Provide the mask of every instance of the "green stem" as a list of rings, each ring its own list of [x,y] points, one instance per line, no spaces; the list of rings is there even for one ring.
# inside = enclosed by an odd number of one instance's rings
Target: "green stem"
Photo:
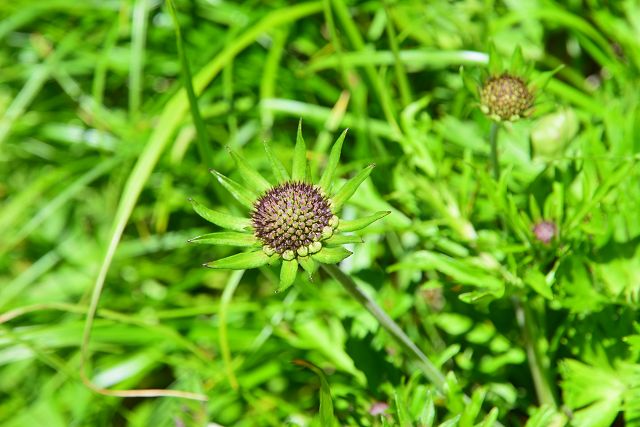
[[[336,266],[329,264],[321,264],[322,268],[336,280],[341,283],[346,290],[377,319],[381,325],[398,343],[407,352],[416,360],[427,378],[443,393],[446,385],[445,377],[427,357],[405,333],[396,322],[392,320],[382,308],[355,283],[355,281]]]
[[[490,132],[490,136],[491,156],[492,166],[495,180],[498,181],[500,178],[500,170],[498,152],[497,147],[498,137],[498,133],[500,128],[500,124],[498,122],[492,121]]]
[[[547,364],[543,362],[544,357],[536,340],[537,333],[532,312],[530,308],[525,304],[523,304],[520,298],[516,296],[514,302],[517,320],[523,332],[523,338],[525,342],[525,348],[527,353],[527,357],[538,400],[541,405],[547,404],[557,408],[557,403],[555,397],[548,375]]]

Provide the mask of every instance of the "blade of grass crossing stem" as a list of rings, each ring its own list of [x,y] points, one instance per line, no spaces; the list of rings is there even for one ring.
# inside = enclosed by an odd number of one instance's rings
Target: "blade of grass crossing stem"
[[[183,120],[187,110],[187,100],[185,91],[179,91],[168,101],[157,122],[159,124],[153,131],[125,184],[112,227],[109,242],[93,287],[88,311],[86,317],[81,346],[81,365],[80,374],[86,386],[101,394],[129,397],[170,396],[201,400],[207,400],[206,396],[198,394],[171,390],[139,390],[117,391],[103,389],[96,386],[90,381],[87,373],[90,356],[88,348],[94,319],[107,274],[122,234],[139,196],[145,184],[166,146]],[[194,92],[199,93],[215,78],[223,67],[236,55],[250,45],[261,35],[275,27],[302,19],[306,16],[321,12],[322,2],[309,2],[272,12],[267,15],[230,44],[210,61],[193,79]]]
[[[192,81],[192,77],[187,56],[185,50],[181,31],[177,16],[177,13],[172,0],[167,0],[167,5],[173,19],[175,29],[176,43],[181,66],[181,76],[183,83],[189,102],[192,118],[196,131],[196,139],[198,150],[201,160],[205,165],[210,166],[213,158],[211,149],[208,143],[206,128],[200,112]]]
[[[228,339],[227,326],[227,313],[234,293],[244,273],[244,270],[239,270],[231,273],[222,294],[220,303],[219,320],[219,340],[220,350],[222,354],[223,362],[226,375],[231,387],[236,391],[239,387],[237,379],[233,370],[231,353]]]

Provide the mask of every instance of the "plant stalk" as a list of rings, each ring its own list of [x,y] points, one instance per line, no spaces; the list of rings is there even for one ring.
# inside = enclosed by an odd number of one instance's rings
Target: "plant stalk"
[[[325,264],[321,264],[322,268],[336,280],[341,283],[346,290],[377,319],[380,324],[398,343],[407,352],[417,361],[419,366],[425,375],[441,392],[445,392],[446,381],[444,376],[438,369],[405,333],[395,321],[391,319],[385,311],[369,296],[358,286],[352,278],[335,265]]]
[[[490,138],[491,155],[491,159],[494,177],[497,182],[500,178],[500,169],[498,151],[497,146],[498,140],[498,136],[500,125],[498,122],[492,121],[491,126],[489,140]]]
[[[515,308],[517,321],[523,332],[523,337],[529,365],[536,392],[540,405],[547,404],[557,408],[556,399],[548,375],[548,371],[543,361],[543,356],[540,351],[538,343],[535,339],[537,333],[531,309],[522,302],[520,298],[516,296],[513,300]]]

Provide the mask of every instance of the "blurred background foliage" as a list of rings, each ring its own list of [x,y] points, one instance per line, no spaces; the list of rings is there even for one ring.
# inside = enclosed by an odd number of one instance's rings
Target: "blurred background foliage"
[[[640,193],[637,158],[640,147],[640,8],[636,0],[370,1],[327,0],[318,2],[178,0],[175,5],[211,154],[204,158],[195,143],[195,130],[183,89],[174,22],[164,2],[153,0],[18,0],[0,3],[0,424],[4,426],[252,426],[313,425],[390,426],[432,425],[583,426],[640,425],[640,336],[637,309],[640,298]],[[332,280],[320,274],[312,284],[301,276],[293,288],[278,295],[276,270],[221,272],[202,269],[202,263],[231,254],[230,248],[187,246],[187,238],[214,230],[191,211],[188,196],[219,210],[247,214],[208,174],[211,166],[234,179],[238,174],[224,146],[240,151],[261,172],[269,171],[261,141],[267,141],[285,165],[290,163],[297,122],[302,118],[310,161],[322,166],[331,142],[348,126],[340,174],[344,178],[373,161],[379,165],[344,212],[350,218],[388,209],[393,213],[365,231],[364,241],[341,266],[378,301],[447,375],[447,392],[435,390],[375,321]],[[518,45],[538,72],[565,65],[540,95],[534,118],[503,126],[499,138],[503,177],[494,182],[489,161],[489,120],[478,110],[476,96],[464,89],[459,68],[475,74],[487,67],[490,40],[505,61]],[[87,307],[101,268],[108,272],[89,347],[94,384],[115,389],[166,388],[204,393],[210,400],[118,398],[96,394],[80,383],[80,350]],[[532,228],[542,220],[554,222],[558,233],[548,245],[537,240]],[[546,397],[533,377],[537,371],[548,384]],[[111,263],[106,248],[118,245]]]

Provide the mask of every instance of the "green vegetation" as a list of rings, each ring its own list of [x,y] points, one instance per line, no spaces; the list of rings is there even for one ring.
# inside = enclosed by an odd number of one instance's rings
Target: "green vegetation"
[[[17,0],[0,2],[0,425],[8,427],[125,426],[582,426],[640,426],[640,195],[638,159],[640,148],[640,11],[635,0],[429,1],[286,1]],[[246,226],[252,204],[237,201],[289,176],[320,184],[341,208],[339,226],[326,208],[317,225],[324,234],[318,271],[306,246],[287,246],[273,266],[258,256],[227,259],[244,250],[220,244],[257,245]],[[315,203],[322,197],[306,186],[306,197]],[[296,144],[299,120],[306,145]],[[257,267],[249,270],[206,269],[214,267]],[[341,144],[340,163],[332,147]],[[494,99],[504,93],[522,98]]]

